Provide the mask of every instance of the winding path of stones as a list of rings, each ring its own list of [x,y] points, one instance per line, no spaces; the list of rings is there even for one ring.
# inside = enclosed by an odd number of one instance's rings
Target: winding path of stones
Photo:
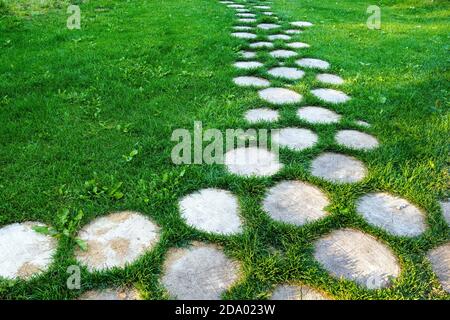
[[[232,80],[235,85],[258,91],[258,97],[268,106],[249,110],[243,115],[249,123],[263,122],[269,125],[280,120],[280,109],[298,106],[297,116],[306,123],[328,125],[338,123],[346,116],[321,105],[299,106],[304,97],[292,89],[292,82],[302,79],[307,73],[318,72],[315,79],[326,87],[312,89],[310,94],[329,106],[346,103],[352,98],[335,87],[346,83],[340,76],[324,72],[333,64],[316,57],[310,57],[302,52],[312,45],[301,42],[301,35],[315,25],[306,21],[283,22],[271,10],[269,1],[218,1],[236,12],[236,23],[230,35],[244,41],[239,60],[233,65],[240,74]],[[317,239],[314,244],[314,257],[323,269],[336,278],[351,281],[369,289],[378,289],[391,286],[393,281],[401,275],[402,269],[397,257],[387,244],[364,232],[354,229],[338,229]],[[92,272],[116,267],[121,268],[134,262],[157,245],[160,238],[160,227],[146,217],[136,212],[118,212],[96,219],[81,230],[78,237],[86,241],[88,246],[86,251],[76,250],[75,255],[78,262]],[[174,299],[220,299],[222,294],[240,281],[242,267],[240,263],[226,256],[220,247],[204,243],[192,243],[190,247],[169,249],[160,281]],[[9,224],[0,229],[0,276],[9,279],[26,279],[47,271],[58,246],[54,238],[37,233],[32,227],[42,225],[36,222]],[[227,236],[242,233],[246,222],[241,218],[238,198],[227,190],[202,189],[179,200],[180,214],[188,225],[202,231]],[[319,187],[303,181],[281,181],[267,191],[262,207],[270,218],[281,223],[301,226],[326,218],[329,199]],[[383,230],[392,236],[417,237],[427,230],[424,212],[406,200],[385,192],[365,194],[356,201],[357,212],[372,226]],[[326,152],[316,157],[311,164],[310,171],[312,176],[337,184],[359,183],[367,177],[368,170],[362,161],[346,154]],[[262,177],[275,175],[284,168],[272,151],[257,147],[246,147],[232,150],[225,155],[225,165],[230,174],[246,177]],[[318,134],[308,129],[291,127],[282,129],[271,138],[282,147],[297,152],[310,148],[318,142]],[[280,283],[271,294],[271,299],[332,299],[331,295],[301,283]],[[335,132],[335,142],[345,148],[367,152],[380,146],[378,140],[367,132],[348,129]],[[430,250],[427,257],[444,290],[450,293],[450,242]],[[83,294],[79,299],[140,299],[135,288],[112,288],[101,291],[90,291]],[[264,62],[257,60],[264,51],[279,61],[279,66],[267,70],[267,79],[246,74],[253,69],[264,69]],[[446,221],[450,224],[450,202],[441,202]],[[273,79],[286,82],[285,87],[271,87]],[[370,127],[366,122],[360,121],[355,124],[362,129]],[[282,42],[283,48],[275,49]]]

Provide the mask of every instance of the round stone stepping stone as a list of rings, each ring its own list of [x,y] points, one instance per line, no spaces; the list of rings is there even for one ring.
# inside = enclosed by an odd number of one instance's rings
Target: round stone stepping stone
[[[273,43],[269,42],[254,42],[256,43],[251,43],[249,46],[252,48],[272,48],[274,46]]]
[[[179,203],[182,217],[186,220],[187,224],[203,231],[225,235],[240,233],[242,231],[241,220],[239,216],[239,209],[238,200],[230,191],[209,188],[198,191],[183,198]]]
[[[324,70],[329,68],[330,66],[331,65],[327,62],[323,60],[311,58],[304,58],[296,61],[296,64],[302,67],[316,69],[320,69]]]
[[[256,53],[255,52],[247,51],[241,51],[240,54],[243,58],[250,59],[256,57]]]
[[[257,21],[256,19],[252,18],[242,18],[238,19],[239,22],[244,23],[253,23]]]
[[[334,183],[355,183],[364,179],[367,174],[367,170],[364,164],[360,161],[352,157],[340,154],[326,152],[317,157],[312,163],[311,170],[312,175]]]
[[[234,32],[236,33],[232,33],[232,37],[233,36],[237,38],[246,39],[255,39],[257,36],[255,34],[244,32]]]
[[[270,189],[263,202],[263,207],[265,211],[269,213],[270,217],[274,220],[299,226],[324,218],[328,213],[323,209],[330,204],[326,195],[317,188],[309,184],[299,181],[284,181]]]
[[[81,295],[77,300],[142,300],[137,290],[133,288],[128,288],[112,289],[108,289],[100,290],[94,290],[88,291]]]
[[[377,139],[370,135],[359,131],[353,130],[342,130],[337,132],[336,137],[336,142],[341,145],[345,146],[352,149],[363,150],[368,150],[376,148],[379,144]]]
[[[368,123],[364,121],[360,120],[358,120],[357,122],[356,120],[356,124],[363,127],[369,127],[372,126]]]
[[[426,228],[425,218],[422,212],[417,208],[404,199],[385,193],[371,193],[360,198],[357,202],[357,212],[363,216],[367,220],[369,224],[382,228],[392,234],[399,236],[404,236],[413,237],[422,234]]]
[[[265,23],[261,23],[263,24],[258,24],[257,27],[261,29],[266,30],[275,29],[280,27],[281,26],[277,24]]]
[[[245,6],[240,4],[231,4],[227,6],[230,8],[245,8]]]
[[[450,293],[450,242],[442,245],[430,251],[428,255],[428,259],[430,260],[434,272],[437,276],[443,288],[446,292]]]
[[[344,103],[350,100],[350,97],[344,93],[340,91],[332,89],[314,89],[310,92],[319,99],[323,101],[328,103],[337,104]]]
[[[386,287],[390,285],[390,278],[397,278],[400,273],[400,268],[397,259],[388,247],[371,236],[355,229],[341,229],[333,232],[316,241],[314,245],[314,257],[331,275],[337,278],[343,278],[354,281],[360,285],[372,289],[378,289]]]
[[[263,12],[264,15],[271,16],[275,13],[272,12]]]
[[[242,13],[243,12],[249,12],[250,10],[246,8],[235,8],[235,11],[238,12]]]
[[[270,300],[331,300],[323,294],[316,290],[308,286],[304,285],[278,285],[273,292],[271,296]]]
[[[444,218],[449,226],[450,224],[450,201],[441,201],[440,204],[443,214]]]
[[[311,45],[301,42],[290,42],[292,43],[288,43],[285,45],[291,48],[296,49],[309,48],[310,46]]]
[[[269,35],[267,38],[272,41],[277,40],[290,40],[291,38],[290,36],[283,34],[275,34],[273,35]]]
[[[224,292],[230,289],[240,278],[240,264],[228,258],[220,249],[210,245],[195,243],[190,248],[176,249],[169,250],[168,256],[164,264],[164,273],[162,279],[163,284],[171,296],[180,300],[219,300]]]
[[[260,98],[265,101],[274,104],[278,105],[285,104],[292,104],[301,102],[303,97],[296,92],[288,89],[282,88],[268,88],[258,92]]]
[[[233,29],[239,31],[245,31],[252,30],[253,28],[249,26],[234,26]]]
[[[270,82],[267,80],[262,78],[251,76],[240,76],[242,77],[237,77],[233,79],[233,81],[236,85],[244,87],[266,87],[270,85]]]
[[[227,168],[231,173],[242,176],[270,176],[276,174],[284,166],[279,162],[278,155],[263,148],[250,147],[246,148],[239,148],[228,151],[225,155],[224,162]]]
[[[335,85],[340,85],[344,83],[344,80],[340,77],[336,75],[324,73],[325,74],[318,74],[315,79],[322,83]]]
[[[44,225],[36,222],[13,223],[0,228],[0,277],[8,279],[13,279],[18,278],[23,279],[27,279],[36,274],[46,271],[52,262],[52,258],[56,251],[57,243],[55,239],[49,236],[37,232],[32,228],[39,227],[44,227]]]
[[[279,115],[278,111],[266,108],[257,108],[259,109],[254,109],[248,110],[245,114],[245,119],[250,123],[256,123],[264,121],[271,122],[277,121],[279,119]]]
[[[285,50],[281,49],[279,50],[275,50],[271,52],[270,53],[271,56],[277,58],[289,58],[297,55],[297,53],[293,51],[289,50]]]
[[[116,267],[122,267],[133,262],[148,251],[155,246],[159,239],[159,227],[144,216],[135,212],[125,211],[108,215],[95,220],[83,228],[79,233],[78,237],[87,243],[87,250],[83,251],[79,249],[76,252],[76,258],[91,271],[101,270]]]
[[[314,25],[310,22],[302,21],[293,21],[295,22],[291,22],[291,25],[298,27],[310,27]]]
[[[272,8],[270,6],[258,5],[253,7],[259,9],[263,9],[268,10]]]
[[[306,121],[310,123],[319,124],[324,124],[337,123],[341,120],[341,116],[333,111],[321,107],[307,106],[299,109],[297,112],[299,118]]]
[[[269,74],[274,77],[281,78],[289,80],[297,80],[303,78],[305,74],[305,72],[301,70],[295,68],[283,67],[275,67],[277,68],[273,68],[268,71]]]
[[[249,13],[237,13],[236,16],[243,17],[249,17],[254,18],[255,16],[255,14]]]
[[[259,68],[263,66],[263,64],[259,62],[255,61],[241,61],[243,62],[238,62],[234,63],[234,66],[239,69],[242,69],[247,70]]]
[[[316,134],[310,130],[306,129],[296,128],[284,128],[279,130],[272,134],[272,141],[276,143],[282,147],[286,147],[296,151],[300,151],[309,148],[313,146],[317,143],[318,138]]]
[[[286,34],[290,35],[299,34],[303,32],[301,30],[293,29],[289,29],[285,31]]]

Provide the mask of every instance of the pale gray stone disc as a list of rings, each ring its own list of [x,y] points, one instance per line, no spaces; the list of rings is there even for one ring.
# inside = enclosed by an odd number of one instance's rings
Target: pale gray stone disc
[[[233,82],[237,85],[243,87],[266,87],[270,85],[270,82],[267,80],[262,78],[251,76],[240,76],[242,77],[237,77],[233,79]]]
[[[284,147],[291,149],[295,151],[301,151],[313,147],[317,143],[318,139],[318,135],[308,129],[296,128],[283,128],[273,132],[272,135],[272,141],[278,144],[279,146]]]
[[[271,296],[270,300],[330,300],[329,298],[320,292],[308,286],[304,285],[290,285],[284,284],[286,285],[280,285],[276,287]]]
[[[344,83],[344,80],[340,77],[336,75],[325,73],[323,74],[319,74],[316,76],[316,80],[317,80],[320,82],[327,84],[336,85],[340,85]]]
[[[296,68],[282,67],[275,67],[277,68],[273,68],[268,71],[269,74],[274,77],[281,78],[289,80],[297,80],[303,78],[305,74],[305,72]]]
[[[226,153],[224,158],[224,162],[229,172],[242,176],[257,176],[261,177],[270,176],[276,174],[284,166],[279,162],[279,158],[278,154],[264,148],[250,147],[244,147],[231,150]]]
[[[337,132],[336,137],[336,142],[341,145],[345,146],[352,149],[361,150],[370,150],[375,148],[379,146],[378,140],[374,137],[366,133],[354,130],[342,130]]]
[[[314,159],[311,166],[311,171],[312,175],[334,183],[355,183],[364,179],[367,174],[367,169],[363,163],[357,159],[349,156],[328,152],[326,152]]]
[[[350,97],[344,93],[340,91],[332,89],[315,89],[311,90],[311,92],[314,96],[323,101],[329,103],[335,104],[339,104],[344,103],[350,100]]]
[[[263,42],[255,42],[250,44],[249,46],[252,48],[272,48],[274,46],[273,43],[269,42],[267,42],[261,41]]]
[[[288,58],[293,57],[297,55],[297,52],[289,50],[279,49],[280,50],[275,50],[270,52],[270,55],[275,58]]]
[[[273,122],[278,121],[279,117],[279,115],[278,111],[266,108],[257,108],[259,109],[254,109],[248,110],[245,114],[245,119],[250,123],[256,123],[264,121],[269,122]]]
[[[450,293],[450,241],[434,249],[429,252],[428,257],[432,265],[433,270],[437,276],[443,288],[446,292]]]
[[[319,69],[324,70],[329,68],[330,66],[331,65],[327,62],[323,60],[311,58],[304,58],[297,60],[295,63],[302,67],[306,68]]]
[[[325,108],[312,106],[306,106],[301,108],[296,112],[299,118],[306,121],[310,123],[319,124],[324,124],[337,123],[341,120],[341,116],[333,111],[329,110]]]
[[[294,91],[288,89],[282,88],[268,88],[263,90],[259,91],[259,97],[263,100],[270,103],[278,105],[287,104],[292,104],[302,102],[303,96]]]

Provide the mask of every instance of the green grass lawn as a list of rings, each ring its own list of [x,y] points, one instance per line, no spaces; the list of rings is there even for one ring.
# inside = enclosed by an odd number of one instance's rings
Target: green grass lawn
[[[269,128],[296,126],[313,129],[319,136],[319,144],[305,152],[280,151],[285,168],[272,178],[243,178],[232,176],[220,165],[174,165],[169,158],[175,143],[170,141],[172,131],[178,128],[193,130],[193,120],[202,121],[204,129],[267,127],[247,125],[242,116],[246,110],[262,105],[255,91],[234,86],[230,80],[237,74],[232,65],[244,41],[230,37],[235,12],[214,0],[142,0],[128,1],[98,0],[80,4],[82,15],[81,30],[67,30],[66,4],[56,1],[46,8],[16,6],[18,0],[0,0],[0,226],[23,221],[40,221],[50,225],[57,225],[58,212],[83,210],[84,216],[77,230],[95,218],[119,210],[134,210],[149,216],[162,227],[162,238],[157,248],[127,268],[95,273],[82,269],[82,290],[67,290],[67,267],[77,263],[73,256],[75,244],[70,238],[61,238],[55,260],[49,271],[28,281],[0,281],[0,299],[74,299],[86,290],[134,284],[147,299],[163,299],[168,297],[158,280],[167,249],[197,240],[221,244],[228,255],[242,262],[244,269],[243,279],[223,298],[238,299],[264,299],[274,284],[299,281],[324,291],[336,299],[448,299],[449,295],[441,288],[426,257],[427,252],[450,238],[438,201],[448,197],[449,111],[449,58],[450,2],[435,0],[273,0],[273,10],[284,21],[305,20],[316,25],[301,35],[301,41],[311,44],[311,48],[301,50],[301,55],[328,60],[332,65],[331,73],[338,74],[348,81],[341,89],[354,98],[349,103],[332,107],[344,117],[339,125],[310,125],[295,117],[297,106],[280,107],[282,121]],[[350,281],[337,280],[322,269],[312,256],[312,243],[316,238],[340,227],[353,227],[368,232],[388,244],[399,258],[403,273],[388,290],[367,290]],[[179,216],[178,198],[205,187],[217,187],[229,190],[239,197],[245,228],[243,235],[229,237],[212,235],[188,227]],[[271,221],[260,205],[267,189],[286,178],[311,182],[326,192],[331,201],[327,218],[300,228]],[[355,212],[355,200],[366,192],[387,191],[407,199],[425,211],[429,227],[422,236],[415,238],[395,237],[369,224]],[[310,160],[325,150],[342,152],[360,158],[369,168],[369,176],[362,183],[340,186],[312,177],[309,170]],[[373,152],[352,151],[334,144],[333,138],[337,129],[355,128],[354,120],[365,120],[373,125],[365,131],[377,137],[382,145]],[[292,87],[305,96],[302,106],[318,103],[308,91],[317,85],[312,74]],[[374,3],[382,9],[382,30],[368,30],[366,8]],[[259,57],[270,68],[276,61],[262,52]]]

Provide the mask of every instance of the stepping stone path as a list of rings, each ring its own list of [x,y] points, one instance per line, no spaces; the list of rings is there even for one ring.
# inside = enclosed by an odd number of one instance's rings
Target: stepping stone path
[[[323,101],[326,102],[333,104],[337,104],[344,103],[350,100],[350,97],[348,96],[344,93],[340,91],[332,89],[313,89],[315,90],[311,90],[311,93],[318,98]]]
[[[303,58],[296,61],[297,66],[298,65],[305,68],[318,69],[325,70],[329,68],[330,66],[331,65],[327,62],[323,60],[310,58]]]
[[[225,235],[240,233],[242,230],[242,224],[239,215],[239,210],[238,199],[228,191],[216,189],[204,189],[185,197],[180,201],[181,215],[186,220],[187,224],[203,231]]]
[[[27,279],[32,276],[46,271],[52,263],[52,259],[56,251],[57,244],[55,239],[37,232],[33,228],[45,226],[36,222],[26,222],[24,223],[14,223],[0,228],[0,277],[8,279]]]
[[[269,109],[267,108],[260,108],[258,109],[252,109],[246,112],[245,115],[245,119],[250,123],[257,123],[262,121],[273,122],[277,121],[279,119],[279,115],[278,111]]]
[[[321,107],[307,106],[300,108],[297,112],[297,116],[301,119],[314,124],[326,124],[337,123],[341,120],[341,116],[333,111]]]
[[[400,273],[400,267],[396,257],[388,247],[371,236],[360,231],[352,229],[343,229],[341,230],[336,230],[316,241],[314,245],[314,257],[321,265],[325,269],[333,276],[337,278],[343,278],[354,281],[362,286],[372,289],[377,289],[389,286],[390,282],[390,278],[397,278]]]
[[[88,291],[81,295],[77,300],[141,300],[141,299],[137,290],[133,288],[134,289],[128,288],[124,288],[120,289],[112,289],[96,290]]]
[[[422,212],[417,208],[404,199],[385,193],[375,193],[362,196],[357,203],[357,212],[363,216],[370,224],[383,229],[390,233],[399,236],[404,236],[413,237],[422,234],[426,228],[425,218]]]
[[[438,278],[444,290],[448,293],[450,293],[450,242],[442,245],[434,249],[429,252],[428,257],[432,265],[433,270]]]
[[[310,148],[316,144],[318,140],[318,138],[316,134],[310,130],[306,129],[296,128],[284,128],[272,133],[272,142],[276,143],[282,147],[286,147],[295,151],[300,151],[305,149]]]
[[[240,279],[240,265],[226,256],[221,249],[214,246],[200,243],[194,243],[191,247],[187,248],[170,250],[165,261],[162,283],[169,293],[171,297],[181,300],[218,300],[224,292],[230,289]]]
[[[324,208],[329,205],[329,201],[326,195],[317,188],[307,183],[296,181],[284,181],[270,189],[263,202],[264,209],[270,216],[274,220],[299,226],[324,218],[327,214]]]
[[[268,71],[269,74],[274,77],[281,78],[289,80],[297,80],[303,78],[305,74],[305,72],[301,70],[295,68],[283,67],[275,67],[277,68],[273,68]]]
[[[233,65],[237,68],[240,69],[244,69],[246,70],[259,68],[263,66],[263,64],[259,62],[255,61],[248,61],[244,62],[237,62]]]
[[[267,80],[262,78],[251,76],[240,76],[242,77],[237,77],[233,79],[233,82],[237,85],[243,87],[268,87],[271,83]]]
[[[365,133],[354,130],[342,130],[336,133],[336,142],[341,145],[345,146],[352,149],[363,150],[368,150],[376,148],[379,144],[377,139],[370,135]]]
[[[367,170],[362,162],[352,157],[340,154],[326,152],[321,155],[312,161],[311,170],[312,175],[334,183],[354,183],[363,180],[367,174]]]
[[[341,77],[331,74],[323,73],[325,74],[319,74],[316,76],[316,80],[317,80],[320,82],[327,84],[336,85],[340,85],[344,83],[344,81]]]
[[[224,157],[224,163],[229,171],[234,174],[244,176],[257,176],[261,177],[274,175],[284,166],[279,163],[277,154],[274,153],[263,148],[252,147],[244,148],[245,147],[231,150],[226,153]]]
[[[280,285],[275,288],[272,294],[270,300],[331,300],[325,296],[325,295],[314,289],[308,286],[304,285]]]
[[[159,239],[159,227],[147,218],[140,214],[133,212],[125,211],[108,215],[95,220],[83,228],[79,233],[77,237],[87,243],[87,250],[83,251],[79,249],[76,252],[76,257],[79,262],[87,267],[91,271],[103,270],[115,267],[123,267],[131,263],[152,249],[157,243]]]
[[[259,91],[258,93],[261,99],[267,102],[278,105],[287,104],[292,104],[301,102],[303,98],[301,95],[294,91],[288,89],[282,88],[269,88]]]

